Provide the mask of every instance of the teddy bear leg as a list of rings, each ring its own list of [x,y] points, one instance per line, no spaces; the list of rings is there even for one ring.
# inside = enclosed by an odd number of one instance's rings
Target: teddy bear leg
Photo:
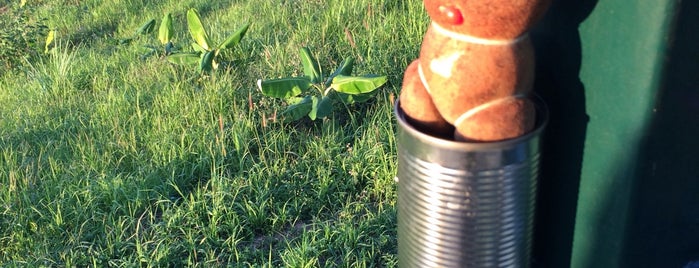
[[[412,62],[405,71],[401,94],[400,95],[400,107],[405,113],[408,122],[417,129],[428,134],[440,137],[449,138],[453,135],[454,128],[442,117],[432,101],[431,97],[420,78],[420,75],[418,71],[419,59]]]
[[[513,96],[511,97],[495,100],[475,108],[467,112],[458,119],[455,123],[455,139],[461,141],[498,141],[517,137],[525,134],[534,128],[536,119],[535,117],[536,109],[535,104],[530,100],[524,97],[519,97]]]

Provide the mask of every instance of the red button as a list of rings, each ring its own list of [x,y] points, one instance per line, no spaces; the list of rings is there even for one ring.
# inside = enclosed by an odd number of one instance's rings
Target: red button
[[[443,14],[446,19],[447,22],[454,25],[458,25],[463,24],[464,20],[463,16],[458,8],[449,6],[439,6],[439,11]]]

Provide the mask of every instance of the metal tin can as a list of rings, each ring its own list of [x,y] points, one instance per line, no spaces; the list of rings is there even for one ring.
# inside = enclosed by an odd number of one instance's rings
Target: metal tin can
[[[396,178],[398,187],[398,267],[529,267],[530,263],[534,213],[539,165],[539,143],[541,134],[548,118],[548,112],[541,100],[535,97],[537,105],[537,126],[532,132],[517,138],[496,142],[457,142],[434,137],[418,131],[407,122],[398,102],[394,107],[398,123],[398,173]]]

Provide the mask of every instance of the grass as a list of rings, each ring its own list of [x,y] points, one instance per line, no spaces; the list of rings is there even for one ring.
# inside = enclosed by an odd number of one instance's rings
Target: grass
[[[403,70],[417,54],[428,19],[419,0],[391,0],[177,1],[65,1],[29,1],[57,32],[58,44],[52,54],[26,61],[23,67],[0,76],[0,266],[36,267],[41,266],[126,266],[359,267],[396,266],[395,136],[391,100],[399,91]],[[261,96],[255,85],[255,80],[299,74],[297,52],[301,46],[310,46],[325,69],[335,65],[348,55],[357,58],[356,73],[388,74],[389,82],[372,102],[337,111],[328,120],[290,123],[274,122],[270,119],[284,104]],[[225,56],[236,59],[234,67],[202,79],[191,69],[174,66],[157,57],[139,60],[139,48],[147,39],[120,46],[116,40],[129,37],[142,22],[171,11],[175,18],[178,45],[189,47],[184,14],[188,8],[197,7],[214,41],[222,39],[248,20],[253,24],[239,48]]]

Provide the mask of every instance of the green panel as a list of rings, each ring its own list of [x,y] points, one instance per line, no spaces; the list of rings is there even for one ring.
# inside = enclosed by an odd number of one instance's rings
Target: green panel
[[[661,80],[670,22],[673,15],[674,1],[662,0],[644,1],[605,0],[598,2],[594,11],[580,27],[583,59],[580,76],[585,86],[587,110],[590,117],[585,144],[576,220],[571,267],[620,267],[621,253],[629,217],[630,199],[636,175],[636,157],[646,132]]]
[[[690,261],[699,259],[699,153],[699,64],[699,1],[651,0],[582,0],[578,1],[555,1],[549,14],[532,32],[537,49],[537,91],[549,104],[552,116],[544,144],[534,251],[535,267],[681,267]]]
[[[631,200],[630,215],[622,253],[621,267],[684,267],[690,261],[699,261],[699,153],[699,85],[699,6],[699,1],[683,1],[674,9],[678,10],[674,35],[671,37],[661,84],[659,88],[651,122],[638,156],[636,177]]]

